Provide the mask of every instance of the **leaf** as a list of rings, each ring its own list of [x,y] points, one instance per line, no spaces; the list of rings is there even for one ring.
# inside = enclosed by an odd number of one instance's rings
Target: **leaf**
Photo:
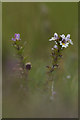
[[[25,64],[28,58],[27,56],[25,57],[24,57],[22,62]]]

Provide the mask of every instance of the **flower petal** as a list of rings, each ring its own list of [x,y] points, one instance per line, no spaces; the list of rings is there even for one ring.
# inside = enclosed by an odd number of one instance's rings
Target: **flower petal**
[[[55,47],[53,48],[58,49],[58,46],[56,45],[53,46]]]
[[[69,34],[65,37],[68,39],[70,39],[70,34]]]
[[[49,41],[55,40],[55,38],[53,36],[50,40],[49,38]]]
[[[54,37],[57,38],[58,38],[58,34],[56,33],[54,33]]]
[[[64,40],[65,36],[63,33],[61,36],[60,34],[61,38],[63,38]]]
[[[14,38],[11,39],[14,41],[16,41],[16,39]]]

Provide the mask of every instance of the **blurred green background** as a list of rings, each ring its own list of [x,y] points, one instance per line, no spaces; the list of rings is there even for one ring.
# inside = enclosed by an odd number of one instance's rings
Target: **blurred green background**
[[[57,2],[52,2],[48,3],[48,2],[39,3],[33,2],[35,3],[21,2],[13,2],[11,3],[2,3],[2,42],[3,64],[3,71],[2,69],[3,75],[3,105],[2,114],[4,118],[18,118],[22,117],[29,118],[38,118],[42,117],[49,118],[61,118],[59,117],[65,118],[78,117],[78,3],[74,2],[70,3],[64,2],[59,3]],[[53,100],[49,99],[51,98],[51,94],[47,91],[44,90],[45,86],[44,84],[48,77],[46,74],[47,69],[46,66],[51,64],[50,54],[51,50],[51,44],[48,40],[53,36],[54,32],[56,32],[59,34],[71,34],[71,38],[73,41],[74,45],[69,47],[65,49],[63,53],[63,57],[60,62],[60,68],[56,70],[53,74],[54,84],[54,88],[56,92],[56,93]],[[32,64],[32,68],[29,74],[28,78],[28,82],[27,82],[29,90],[24,89],[24,91],[21,87],[21,84],[22,80],[18,79],[18,72],[12,69],[15,67],[18,60],[16,56],[14,55],[16,54],[14,49],[11,45],[11,39],[14,35],[16,33],[20,33],[22,42],[26,41],[27,43],[25,47],[24,54],[26,56],[28,56],[28,62],[29,60]],[[71,76],[68,79],[67,76]]]

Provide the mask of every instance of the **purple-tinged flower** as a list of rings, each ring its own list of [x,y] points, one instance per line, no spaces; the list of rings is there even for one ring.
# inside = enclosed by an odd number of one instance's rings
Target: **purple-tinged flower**
[[[66,38],[64,34],[63,34],[59,36],[63,39],[60,41],[60,45],[63,45],[61,46],[67,48],[69,43],[67,41],[67,36]],[[68,37],[69,37],[69,36],[68,35]]]
[[[20,40],[20,34],[18,33],[19,34],[15,34],[15,38],[16,40]]]
[[[14,38],[11,39],[14,41],[16,41],[16,39]]]
[[[65,41],[60,41],[60,45],[63,45],[61,46],[67,48],[69,43],[66,42],[68,41],[63,40]]]
[[[15,32],[14,38],[12,38],[13,41],[20,40],[22,40],[20,38],[20,34],[18,33],[17,35]]]
[[[49,38],[49,41],[56,40],[58,39],[58,34],[56,33],[54,33],[54,38],[53,36],[50,40]]]
[[[70,35],[69,33],[66,37],[66,41],[72,45],[73,45],[73,43],[71,39],[70,40]]]
[[[58,34],[56,33],[54,33],[54,38],[57,39],[58,39]]]
[[[53,46],[55,47],[53,48],[58,49],[58,46],[56,45]]]
[[[70,34],[68,34],[65,38],[65,35],[63,34],[61,35],[60,35],[62,39],[63,43],[62,41],[63,45],[62,47],[66,47],[64,48],[68,47],[69,42],[72,46],[73,44],[73,43],[71,39],[70,38]],[[61,42],[60,40],[60,44],[61,46]],[[66,43],[66,44],[65,45],[65,43]]]

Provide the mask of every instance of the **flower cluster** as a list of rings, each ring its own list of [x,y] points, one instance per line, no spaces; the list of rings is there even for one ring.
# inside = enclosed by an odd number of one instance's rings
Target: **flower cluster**
[[[52,53],[51,55],[52,59],[52,67],[48,66],[46,67],[49,68],[50,72],[54,71],[54,68],[57,68],[58,66],[57,62],[58,64],[58,60],[61,56],[62,57],[61,51],[65,48],[66,48],[70,45],[69,44],[73,45],[73,43],[71,39],[70,38],[70,34],[66,34],[68,35],[66,36],[63,34],[59,36],[57,33],[54,33],[54,36],[50,39],[48,40],[50,41],[54,41],[55,45],[53,45],[52,49],[51,47]]]
[[[13,41],[22,40],[20,38],[20,34],[18,33],[17,35],[15,32],[14,38],[12,38]]]
[[[73,45],[73,43],[71,39],[70,38],[70,34],[68,34],[65,38],[65,35],[64,34],[60,35],[60,38],[57,33],[54,33],[54,38],[53,36],[50,40],[49,38],[49,41],[55,41],[55,43],[61,46],[63,47],[61,48],[65,47],[63,48],[67,48],[70,42],[71,45]],[[54,48],[57,48],[59,46],[55,45]]]

